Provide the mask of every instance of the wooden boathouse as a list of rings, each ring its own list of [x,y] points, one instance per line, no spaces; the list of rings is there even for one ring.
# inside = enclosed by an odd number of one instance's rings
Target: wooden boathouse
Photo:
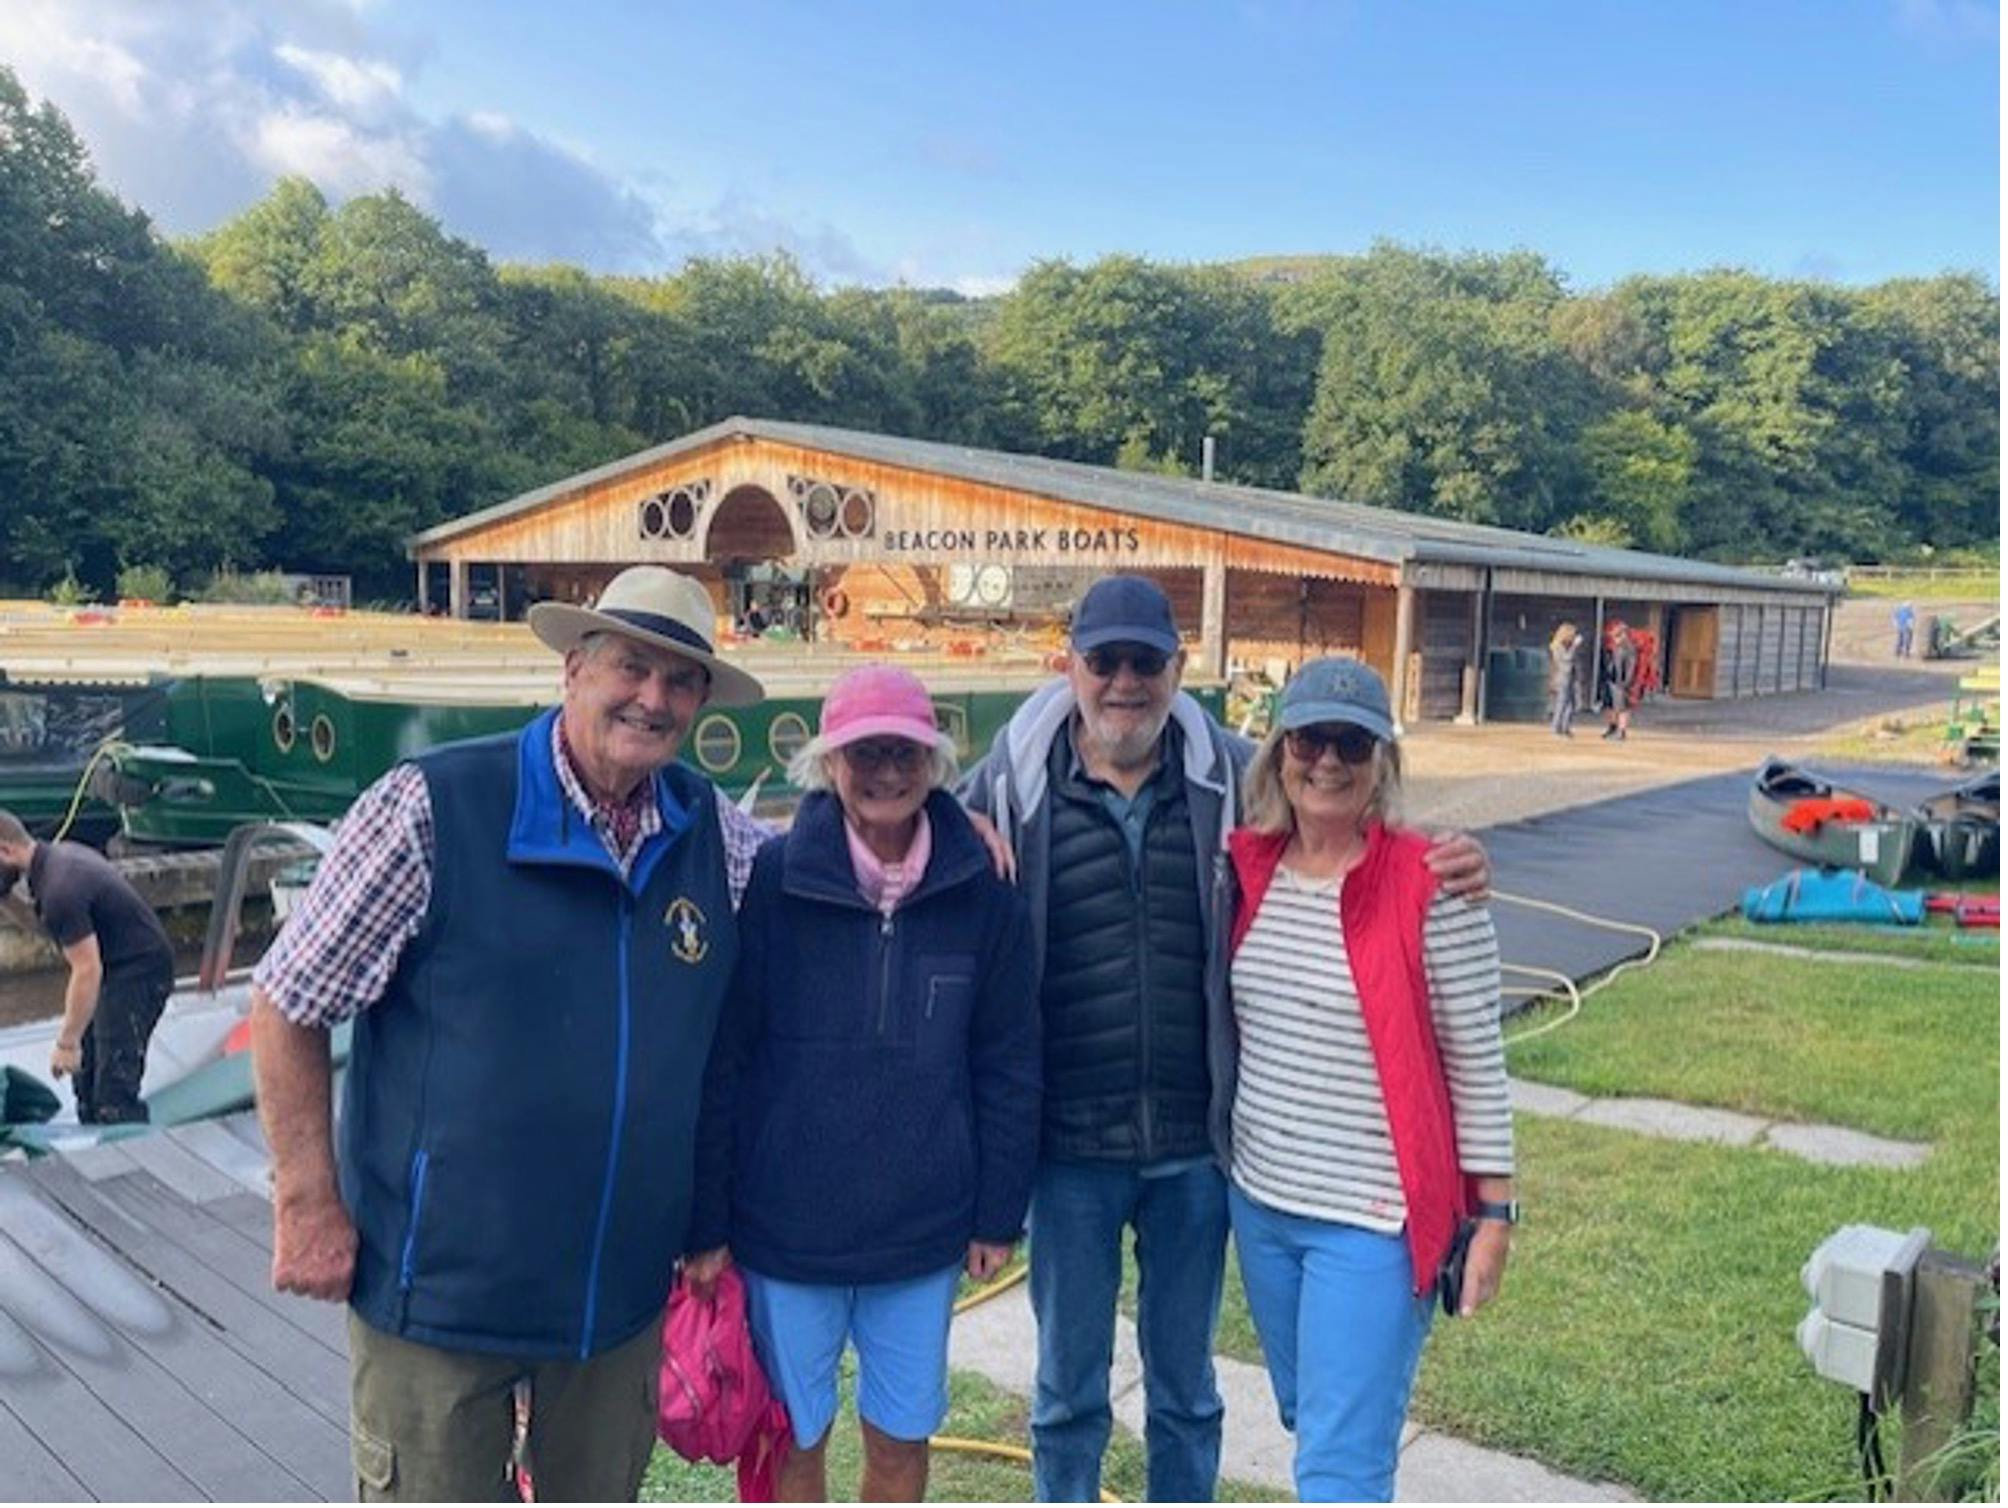
[[[589,600],[619,568],[650,561],[689,571],[711,590],[724,624],[743,622],[750,607],[810,639],[888,655],[913,650],[970,654],[1056,632],[1087,582],[1113,570],[1151,575],[1169,591],[1199,674],[1263,673],[1279,681],[1307,658],[1336,653],[1357,655],[1387,675],[1405,721],[1521,716],[1549,634],[1566,619],[1585,631],[1614,617],[1651,632],[1665,689],[1680,697],[1737,697],[1815,688],[1825,681],[1833,589],[1816,582],[1293,494],[810,425],[737,417],[426,530],[407,541],[422,604],[458,617],[518,618],[536,599]]]

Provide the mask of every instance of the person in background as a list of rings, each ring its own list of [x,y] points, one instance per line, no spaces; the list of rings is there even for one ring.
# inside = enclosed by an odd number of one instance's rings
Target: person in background
[[[1226,837],[1238,819],[1248,743],[1226,732],[1180,684],[1185,658],[1169,598],[1150,578],[1114,574],[1091,585],[1073,616],[1066,674],[1029,696],[962,786],[971,808],[989,816],[1013,850],[1029,909],[1044,1028],[1043,1127],[1031,1212],[1030,1290],[1040,1344],[1032,1422],[1035,1494],[1043,1501],[1096,1501],[1111,1424],[1110,1373],[1126,1231],[1133,1231],[1138,1274],[1137,1314],[1146,1401],[1147,1492],[1152,1501],[1208,1501],[1216,1490],[1223,1414],[1211,1357],[1222,1292],[1228,1223],[1225,1181],[1219,1163],[1233,1090],[1234,1046],[1225,968],[1232,915],[1225,898]],[[1430,861],[1452,891],[1484,891],[1485,855],[1468,837],[1451,836],[1430,847]]]
[[[1476,1218],[1466,1259],[1460,1313],[1472,1315],[1498,1292],[1517,1215],[1510,1104],[1499,1023],[1499,957],[1492,924],[1483,907],[1443,891],[1428,864],[1423,839],[1388,827],[1400,791],[1400,761],[1384,683],[1370,667],[1337,657],[1308,663],[1284,690],[1277,724],[1249,766],[1248,824],[1231,838],[1237,901],[1231,977],[1239,1055],[1231,1125],[1229,1198],[1240,1270],[1284,1426],[1296,1432],[1295,1481],[1301,1501],[1389,1501],[1405,1412],[1442,1265],[1461,1220]]]
[[[150,1038],[173,988],[174,950],[157,916],[115,866],[95,850],[76,842],[36,842],[15,814],[0,809],[0,898],[44,930],[61,950],[68,968],[63,1013],[49,1064],[52,1077],[72,1076],[79,1122],[90,1124],[145,1122],[149,1112],[139,1096]],[[32,911],[11,893],[24,875],[32,896]]]
[[[1606,724],[1603,739],[1627,740],[1635,698],[1634,685],[1638,669],[1637,647],[1627,624],[1621,620],[1612,620],[1609,626],[1605,654],[1602,665],[1599,703],[1605,712]]]
[[[1904,600],[1893,612],[1892,619],[1895,631],[1895,658],[1907,658],[1912,656],[1916,615],[1914,604]]]
[[[707,1074],[687,1280],[702,1293],[731,1260],[743,1274],[757,1353],[792,1422],[795,1447],[780,1470],[782,1501],[827,1501],[825,1457],[846,1341],[857,1348],[865,1501],[919,1501],[927,1485],[927,1440],[946,1417],[948,1332],[958,1280],[994,1277],[1022,1232],[1039,1136],[1039,1010],[1025,901],[997,874],[974,825],[945,787],[955,779],[953,741],[937,730],[928,691],[909,671],[866,665],[838,679],[824,701],[818,734],[790,762],[790,780],[807,792],[790,831],[761,848],[741,912],[741,961]]]
[[[1549,688],[1552,708],[1551,731],[1562,737],[1572,737],[1572,721],[1578,706],[1579,668],[1583,640],[1574,623],[1565,621],[1556,630],[1549,643]]]

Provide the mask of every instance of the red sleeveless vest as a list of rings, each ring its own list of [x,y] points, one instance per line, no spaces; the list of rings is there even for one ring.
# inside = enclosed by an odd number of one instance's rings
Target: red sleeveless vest
[[[1424,859],[1428,844],[1420,835],[1373,824],[1368,828],[1366,852],[1341,885],[1339,912],[1350,966],[1387,1111],[1392,1142],[1407,1209],[1406,1232],[1417,1294],[1432,1287],[1459,1222],[1471,1209],[1471,1186],[1460,1168],[1450,1098],[1436,1040],[1423,955],[1423,927],[1437,884]],[[1229,845],[1240,894],[1232,936],[1234,952],[1246,937],[1288,842],[1288,835],[1241,829],[1230,835]]]

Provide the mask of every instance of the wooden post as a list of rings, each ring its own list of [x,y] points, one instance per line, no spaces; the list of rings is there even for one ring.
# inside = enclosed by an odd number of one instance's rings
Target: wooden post
[[[465,619],[468,607],[468,564],[464,559],[454,558],[448,562],[449,582],[449,616],[455,619]]]
[[[1471,595],[1471,613],[1470,646],[1461,679],[1460,709],[1455,721],[1463,725],[1474,725],[1478,720],[1478,691],[1483,639],[1484,593],[1480,591]]]
[[[1989,1287],[1983,1265],[1947,1252],[1932,1250],[1917,1265],[1900,1408],[1902,1443],[1896,1497],[1906,1501],[1945,1501],[1954,1496],[1957,1484],[1946,1480],[1939,1454],[1969,1419],[1974,1404],[1975,1334],[1981,1295]]]
[[[1395,637],[1392,672],[1390,679],[1390,702],[1396,721],[1405,724],[1408,720],[1406,711],[1409,680],[1409,660],[1413,638],[1413,623],[1415,604],[1415,589],[1405,581],[1397,589]]]
[[[1593,710],[1597,705],[1602,687],[1602,667],[1604,636],[1605,598],[1598,594],[1594,599],[1591,635],[1592,641],[1592,655],[1590,679],[1590,704]]]
[[[1203,568],[1201,647],[1201,672],[1207,676],[1224,680],[1228,671],[1228,659],[1225,623],[1226,567],[1224,556],[1217,552],[1209,555]]]

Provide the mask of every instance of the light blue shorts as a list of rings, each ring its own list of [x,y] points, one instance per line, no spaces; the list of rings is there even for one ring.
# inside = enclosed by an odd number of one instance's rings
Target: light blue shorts
[[[848,1339],[859,1353],[859,1414],[883,1434],[900,1441],[922,1441],[938,1429],[948,1412],[947,1365],[949,1327],[961,1264],[935,1274],[895,1283],[854,1286],[800,1284],[769,1278],[743,1268],[753,1339],[771,1388],[787,1408],[797,1445],[811,1448],[827,1434],[837,1408],[838,1366]]]

